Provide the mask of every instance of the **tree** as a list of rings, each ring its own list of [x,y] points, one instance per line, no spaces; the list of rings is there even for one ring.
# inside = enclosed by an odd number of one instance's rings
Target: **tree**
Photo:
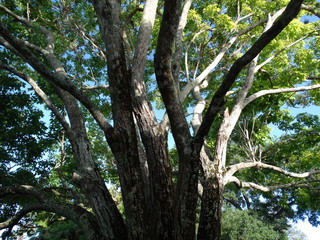
[[[44,172],[39,173],[28,168],[23,175],[29,174],[34,181],[17,178],[17,174],[21,169],[19,161],[16,168],[10,169],[15,151],[5,148],[8,160],[0,168],[7,180],[1,180],[0,195],[3,202],[1,229],[6,229],[5,238],[19,222],[33,230],[43,217],[43,212],[54,213],[55,219],[62,217],[82,228],[85,239],[202,239],[221,239],[221,216],[224,192],[230,185],[270,192],[307,187],[314,191],[312,184],[320,182],[318,165],[305,169],[297,164],[292,171],[280,162],[264,161],[264,155],[268,160],[268,146],[248,137],[238,138],[234,130],[238,122],[243,124],[247,118],[252,127],[255,117],[260,120],[262,130],[269,122],[279,122],[283,116],[280,108],[285,102],[300,103],[299,92],[309,93],[307,100],[314,104],[318,102],[319,75],[318,22],[301,22],[300,17],[308,15],[319,16],[315,1],[294,0],[290,1],[205,1],[179,0],[118,1],[112,0],[72,1],[33,1],[3,0],[1,6],[0,38],[2,78],[12,82],[22,81],[28,84],[51,113],[51,124],[45,132],[50,133],[52,129],[56,135],[44,139],[49,143],[38,150],[43,156],[34,158],[29,164],[35,168],[47,158],[46,151],[51,149],[51,167]],[[121,191],[121,202],[113,199],[107,179],[118,178]],[[227,145],[243,141],[248,148],[237,152],[241,157],[237,160]],[[177,159],[173,162],[168,150],[168,135],[170,130],[174,139]],[[166,111],[161,120],[154,109],[156,105]],[[36,142],[41,142],[41,135],[32,133]],[[22,105],[31,111],[30,116],[36,114],[30,106]],[[192,109],[190,125],[186,118]],[[250,178],[253,172],[258,173],[257,178]],[[123,204],[123,214],[119,210],[119,204]],[[255,181],[264,178],[262,185]],[[250,118],[250,110],[257,114]],[[243,128],[246,137],[249,128]],[[25,129],[13,129],[18,133]],[[23,154],[18,160],[25,161]],[[11,85],[2,85],[5,90]],[[10,97],[13,92],[4,92]],[[24,84],[19,90],[28,88]],[[241,178],[243,172],[250,173]]]
[[[283,239],[287,239],[278,233],[274,230],[273,230],[271,225],[260,220],[255,216],[250,214],[248,211],[244,211],[236,209],[229,209],[223,213],[222,230],[222,239],[227,240],[233,240],[240,239],[244,240],[255,239],[260,240]]]
[[[289,234],[289,239],[292,240],[306,240],[308,239],[306,235],[302,232],[294,227],[292,227],[291,229],[290,227]]]

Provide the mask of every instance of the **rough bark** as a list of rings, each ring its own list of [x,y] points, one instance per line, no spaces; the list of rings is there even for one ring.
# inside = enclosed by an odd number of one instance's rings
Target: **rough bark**
[[[157,83],[163,99],[169,118],[173,135],[179,155],[179,168],[178,181],[176,189],[175,212],[174,224],[175,232],[175,238],[178,239],[190,240],[195,238],[195,228],[197,196],[198,175],[199,167],[199,157],[194,154],[191,142],[191,136],[181,103],[178,95],[177,88],[173,75],[173,71],[171,63],[173,55],[173,45],[179,21],[180,11],[180,1],[169,0],[165,1],[163,19],[161,23],[157,46],[154,60]]]
[[[144,80],[145,65],[151,33],[155,19],[158,1],[152,0],[146,1],[135,50],[132,62],[128,63],[124,45],[123,32],[121,28],[121,3],[116,0],[91,0],[98,18],[101,34],[105,44],[108,74],[108,88],[111,94],[114,127],[109,124],[103,115],[83,92],[68,80],[68,76],[53,53],[54,40],[52,34],[45,29],[41,30],[48,42],[47,47],[43,49],[15,37],[0,23],[0,34],[5,40],[0,42],[31,65],[42,77],[52,84],[57,94],[62,100],[67,111],[70,124],[65,121],[54,106],[50,108],[61,122],[69,137],[78,169],[74,174],[73,180],[81,189],[90,203],[93,213],[82,222],[77,223],[83,227],[89,221],[98,233],[87,239],[123,239],[138,240],[159,239],[195,240],[196,210],[198,198],[198,176],[200,167],[203,174],[202,182],[203,188],[198,235],[198,239],[221,239],[221,218],[223,191],[226,183],[233,182],[243,187],[252,187],[266,191],[273,188],[264,188],[253,183],[242,182],[232,175],[237,171],[251,167],[262,167],[280,172],[291,177],[304,177],[310,175],[295,175],[271,166],[252,164],[232,166],[227,173],[225,166],[227,142],[235,123],[244,107],[256,98],[266,94],[314,89],[320,86],[264,91],[246,97],[252,82],[248,81],[241,92],[230,115],[225,111],[225,117],[218,134],[214,160],[210,159],[204,148],[205,138],[217,113],[221,111],[225,102],[224,98],[242,69],[252,62],[249,68],[254,75],[256,62],[252,61],[272,39],[276,37],[298,13],[302,0],[292,0],[277,22],[258,39],[251,49],[235,62],[225,77],[220,87],[216,92],[203,119],[202,114],[206,102],[201,95],[199,85],[218,64],[241,33],[237,34],[223,45],[220,52],[213,61],[192,83],[188,84],[180,96],[178,83],[180,62],[182,53],[181,48],[182,34],[191,0],[186,0],[185,10],[180,18],[180,0],[166,0],[154,59],[156,78],[168,115],[179,156],[179,166],[178,181],[175,190],[173,185],[167,143],[168,127],[158,123],[147,96]],[[104,182],[94,161],[79,102],[88,109],[103,131],[114,155],[119,175],[125,211],[125,222],[119,212]],[[195,109],[193,123],[195,137],[192,138],[181,101],[193,90],[199,102]],[[43,92],[37,90],[37,86],[29,78],[0,62],[0,66],[32,84],[38,93],[48,104],[52,105]],[[50,63],[48,68],[33,52],[40,53]],[[28,28],[32,28],[32,22],[13,16],[19,21],[24,23]],[[267,21],[263,19],[256,24],[252,24],[252,28]],[[178,52],[174,53],[174,41]],[[306,183],[302,181],[297,186]]]
[[[122,217],[115,204],[105,184],[93,159],[89,140],[88,140],[86,132],[82,114],[77,103],[71,95],[67,94],[62,95],[66,107],[71,126],[71,131],[67,133],[70,140],[75,158],[77,162],[77,172],[74,173],[73,177],[73,181],[80,186],[90,203],[96,217],[97,217],[99,226],[104,236],[104,239],[128,239],[126,227],[125,226]]]
[[[197,239],[206,240],[217,240],[221,239],[221,229],[222,207],[223,201],[224,183],[224,179],[222,175],[216,174],[214,178],[207,179],[203,185],[202,203],[201,205],[199,225]]]
[[[128,228],[129,239],[148,239],[148,230],[145,219],[147,218],[145,193],[144,190],[146,186],[143,185],[145,179],[143,169],[140,168],[138,138],[135,125],[130,95],[130,84],[131,74],[127,66],[123,43],[120,17],[120,2],[111,0],[103,1],[92,1],[96,13],[98,18],[101,34],[105,44],[106,50],[108,74],[109,79],[114,123],[114,132],[106,132],[107,140],[117,161],[117,168],[119,173],[122,193],[126,215],[126,220]]]
[[[149,227],[149,234],[154,239],[173,239],[173,203],[174,199],[172,178],[168,152],[167,139],[167,133],[168,129],[157,123],[150,101],[148,100],[144,78],[146,59],[153,26],[155,19],[158,0],[151,0],[146,2],[144,9],[135,50],[132,67],[131,88],[131,93],[133,110],[145,152],[147,162],[141,163],[147,166],[145,189],[145,195],[147,210],[147,220]]]

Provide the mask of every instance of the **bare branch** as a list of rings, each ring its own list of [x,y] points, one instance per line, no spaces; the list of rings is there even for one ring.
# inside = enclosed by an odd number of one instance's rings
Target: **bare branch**
[[[100,89],[109,89],[109,85],[99,85],[97,86],[92,86],[82,87],[82,90],[86,91],[90,91]]]
[[[260,162],[242,162],[244,163],[240,163],[230,166],[229,169],[226,174],[228,176],[227,178],[232,176],[238,171],[250,168],[268,169],[282,174],[289,177],[298,178],[306,178],[315,175],[320,174],[320,170],[315,170],[307,172],[301,173],[296,173],[287,171],[279,167],[274,166],[269,164],[267,164]]]
[[[219,112],[220,112],[222,107],[225,103],[225,95],[229,90],[233,84],[236,79],[238,75],[245,66],[261,52],[264,47],[268,44],[290,23],[292,19],[296,17],[299,12],[303,0],[291,0],[284,11],[276,22],[272,26],[269,30],[263,33],[260,37],[254,44],[243,56],[236,60],[225,77],[224,80],[214,95],[212,99],[208,109],[204,117],[201,125],[195,138],[195,140],[197,143],[199,152],[203,144],[204,138],[208,133],[214,119]]]
[[[219,53],[207,68],[193,81],[188,83],[187,85],[180,94],[180,100],[182,101],[186,98],[189,93],[193,88],[201,83],[209,74],[218,64],[221,60],[229,48],[230,48],[237,38],[238,37],[233,37],[232,39],[222,46],[220,51],[219,52]]]
[[[309,86],[302,87],[290,88],[275,89],[267,90],[262,90],[258,92],[253,94],[245,99],[244,104],[244,106],[248,105],[250,103],[260,97],[265,95],[274,94],[291,92],[306,91],[317,89],[319,89],[320,87],[320,85],[313,85]]]
[[[260,70],[262,67],[268,63],[273,59],[281,54],[281,53],[290,48],[296,44],[309,37],[309,36],[314,32],[310,33],[299,39],[288,45],[284,48],[275,53],[274,55],[266,59],[265,61],[258,65],[257,66],[255,70],[256,72]]]
[[[193,81],[189,83],[188,84],[184,89],[180,95],[180,99],[183,101],[191,90],[196,86],[200,84],[210,73],[219,63],[227,51],[233,44],[237,39],[240,36],[245,34],[253,29],[258,26],[268,21],[273,23],[274,19],[276,19],[284,10],[284,8],[275,13],[272,17],[272,19],[266,18],[257,22],[246,29],[239,32],[234,35],[229,41],[222,45],[221,49],[219,53],[211,63],[209,66],[207,66],[205,70]],[[266,27],[267,29],[270,27]],[[201,32],[198,33],[202,33],[202,30]]]
[[[97,52],[95,51],[97,55],[103,59],[105,62],[106,60],[106,58],[103,48],[101,48],[89,34],[84,31],[81,27],[76,24],[75,25],[75,26],[83,37],[84,38],[86,39],[92,44],[93,48],[92,48],[94,52],[94,48],[95,48],[99,51]]]
[[[173,76],[178,86],[177,86],[179,90],[179,85],[178,83],[179,79],[180,65],[182,57],[183,46],[182,43],[183,31],[185,27],[187,22],[187,18],[189,10],[193,1],[194,0],[186,0],[184,4],[183,9],[181,14],[179,23],[175,39],[175,44],[176,48],[173,60],[174,67],[173,70]]]
[[[320,12],[318,11],[314,8],[310,6],[303,4],[302,3],[301,9],[303,9],[312,13],[319,18],[320,18]]]
[[[237,177],[232,176],[229,182],[231,182],[236,183],[239,187],[243,188],[247,188],[259,190],[264,192],[268,192],[273,191],[279,189],[299,188],[310,188],[310,183],[317,182],[317,183],[320,182],[320,180],[313,180],[299,181],[291,183],[278,185],[270,186],[264,186],[251,182],[244,182],[240,181]]]

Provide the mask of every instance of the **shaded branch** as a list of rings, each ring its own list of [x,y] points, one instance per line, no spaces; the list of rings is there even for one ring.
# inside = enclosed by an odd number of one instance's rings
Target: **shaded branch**
[[[8,228],[9,230],[6,234],[6,232],[1,236],[5,236],[9,234],[13,226],[17,225],[19,221],[29,213],[37,211],[43,211],[52,212],[71,220],[79,226],[83,230],[85,235],[87,239],[92,239],[89,237],[96,236],[100,236],[102,240],[102,235],[97,227],[98,224],[93,214],[79,206],[70,204],[62,203],[52,200],[49,201],[30,204],[24,207],[20,210],[13,216],[9,219],[5,221],[0,223],[0,229]],[[94,239],[100,239],[98,238],[91,238]]]
[[[154,59],[156,77],[159,89],[166,107],[171,126],[172,132],[179,151],[183,152],[183,150],[186,146],[187,142],[191,137],[188,124],[186,120],[183,108],[178,95],[178,90],[176,86],[176,83],[173,77],[172,72],[171,60],[173,55],[173,45],[179,21],[180,11],[180,1],[166,1],[165,4],[163,17],[158,38],[158,42]]]
[[[0,197],[4,197],[10,195],[17,195],[22,194],[29,195],[34,197],[39,201],[43,201],[45,198],[45,196],[39,192],[36,188],[30,185],[20,185],[18,186],[12,187],[8,187],[6,186],[0,187]]]
[[[50,100],[49,98],[42,90],[33,79],[24,74],[9,66],[5,64],[0,60],[0,67],[14,74],[20,78],[24,80],[30,84],[38,96],[44,101],[47,106],[57,118],[62,125],[63,127],[66,131],[70,131],[70,127],[68,123],[64,117]]]
[[[50,82],[68,92],[81,102],[91,113],[96,120],[104,131],[107,132],[113,129],[111,125],[106,121],[106,119],[98,108],[94,104],[91,100],[74,86],[70,81],[67,76],[63,77],[58,75],[59,73],[61,74],[64,70],[60,67],[55,68],[55,72],[50,71],[30,50],[27,46],[23,44],[6,29],[0,20],[0,34],[15,50],[15,51],[19,52],[19,56],[22,56],[24,60],[28,62],[38,73]],[[48,44],[50,54],[47,54],[46,57],[52,59],[51,64],[57,61],[54,56],[51,52],[52,44]],[[51,37],[48,35],[47,39]]]

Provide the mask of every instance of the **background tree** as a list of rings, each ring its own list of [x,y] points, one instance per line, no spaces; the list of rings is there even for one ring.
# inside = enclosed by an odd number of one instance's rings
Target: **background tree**
[[[247,205],[270,204],[265,216],[283,217],[283,213],[292,213],[292,205],[298,205],[297,217],[319,210],[319,202],[310,200],[318,193],[319,165],[311,155],[319,146],[318,138],[311,138],[318,126],[316,117],[306,115],[290,122],[290,116],[280,108],[285,104],[318,104],[319,86],[319,25],[317,21],[301,20],[302,16],[319,16],[316,1],[218,1],[167,0],[129,1],[100,0],[84,1],[64,1],[3,0],[1,4],[0,43],[1,91],[6,101],[1,113],[5,134],[2,139],[1,168],[2,173],[0,195],[2,203],[0,229],[7,229],[2,238],[9,236],[15,225],[20,224],[20,231],[31,232],[44,228],[46,235],[56,226],[72,231],[75,223],[82,231],[78,233],[85,239],[221,239],[221,224],[222,206],[225,192],[241,197],[235,200],[247,199],[236,188],[250,189]],[[284,127],[289,123],[293,126],[291,134],[275,142],[268,137],[270,122]],[[168,141],[170,131],[176,147],[169,152]],[[293,148],[298,143],[301,149],[298,153],[283,150],[289,146]],[[52,114],[41,119],[39,109]],[[165,109],[163,118],[154,108]],[[282,209],[278,215],[275,208],[276,203]],[[121,198],[116,194],[118,185],[121,190]]]

